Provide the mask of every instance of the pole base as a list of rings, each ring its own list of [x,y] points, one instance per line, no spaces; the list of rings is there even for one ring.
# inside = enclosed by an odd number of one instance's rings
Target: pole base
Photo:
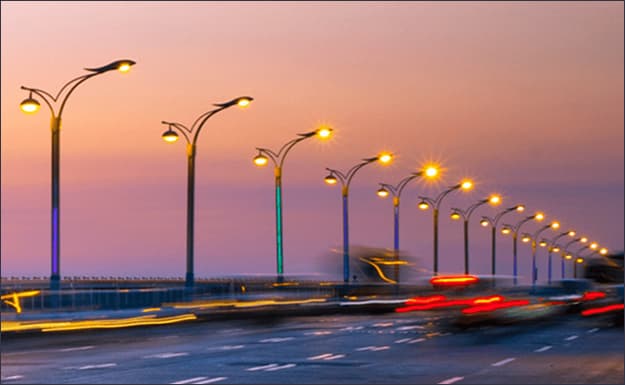
[[[194,286],[194,274],[192,273],[186,273],[185,282],[185,288],[190,289],[192,289]]]
[[[58,275],[51,275],[50,280],[50,290],[60,290],[60,276]]]

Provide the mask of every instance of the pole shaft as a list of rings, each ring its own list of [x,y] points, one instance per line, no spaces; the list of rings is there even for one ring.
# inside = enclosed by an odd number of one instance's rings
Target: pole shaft
[[[495,226],[492,226],[491,233],[491,273],[493,276],[496,275],[496,230]]]
[[[513,279],[514,285],[517,285],[518,281],[517,270],[517,236],[516,231],[513,235]]]
[[[464,268],[465,274],[469,274],[469,256],[468,237],[469,237],[468,230],[468,220],[465,220],[464,223]]]
[[[535,240],[532,240],[532,286],[535,286],[537,279],[537,275],[536,256],[537,248]]]
[[[345,283],[349,282],[349,231],[348,224],[349,226],[348,217],[348,193],[345,188],[342,195],[343,217],[343,278]]]
[[[552,253],[550,250],[548,253],[548,283],[550,286],[552,279]]]
[[[394,209],[394,256],[395,262],[399,262],[399,196],[394,199],[393,211]],[[394,265],[394,278],[397,283],[399,283],[399,264]]]
[[[187,169],[188,173],[187,177],[187,229],[186,252],[186,267],[185,286],[191,289],[194,285],[194,207],[195,185],[195,144],[189,144],[187,148]]]
[[[61,118],[53,116],[51,122],[52,143],[51,160],[51,270],[50,285],[51,289],[55,290],[60,288],[60,136]]]
[[[561,279],[564,279],[565,277],[565,260],[562,256],[561,261]]]
[[[275,173],[275,196],[276,218],[276,247],[277,269],[278,281],[282,283],[284,270],[283,267],[283,229],[282,206],[282,187],[281,168],[276,166]]]
[[[433,229],[434,237],[434,246],[433,267],[433,271],[434,275],[438,275],[438,208],[434,208],[433,212],[433,216],[434,220],[433,219],[434,231]]]

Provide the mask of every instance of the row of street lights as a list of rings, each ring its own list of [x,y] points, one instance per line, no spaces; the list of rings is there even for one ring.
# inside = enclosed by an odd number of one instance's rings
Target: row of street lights
[[[105,66],[85,69],[88,73],[70,80],[54,95],[40,89],[21,86],[30,94],[19,106],[24,113],[35,113],[40,109],[40,103],[33,95],[40,97],[49,108],[52,116],[51,125],[52,136],[51,241],[51,268],[50,289],[60,289],[60,137],[61,117],[68,98],[78,86],[90,78],[114,70],[126,74],[135,63],[132,59],[115,60]],[[247,107],[254,98],[248,96],[242,96],[223,103],[214,104],[214,108],[200,115],[190,127],[175,122],[161,121],[168,127],[161,137],[168,143],[176,142],[182,134],[187,144],[187,215],[186,238],[186,265],[185,286],[190,289],[194,286],[194,231],[195,163],[197,140],[204,125],[214,115],[233,106]],[[266,166],[270,160],[274,163],[275,186],[277,280],[282,283],[284,271],[282,198],[282,170],[286,156],[295,145],[314,136],[324,141],[332,136],[332,127],[322,126],[315,130],[301,134],[286,143],[276,152],[266,148],[257,148],[258,153],[252,161],[258,166]],[[343,224],[343,281],[348,284],[350,275],[349,262],[349,231],[348,208],[349,186],[356,173],[365,166],[376,162],[383,165],[391,163],[394,157],[392,153],[382,152],[373,157],[365,158],[345,172],[330,168],[326,168],[329,173],[324,180],[329,185],[341,184]],[[401,193],[409,182],[421,178],[436,178],[440,172],[436,166],[430,165],[417,172],[412,173],[394,185],[381,183],[377,194],[381,197],[393,196],[395,281],[399,283],[399,210]],[[443,191],[436,198],[421,197],[418,206],[421,210],[433,209],[434,242],[433,251],[433,274],[438,275],[438,219],[440,207],[444,198],[454,191],[468,191],[474,186],[471,180],[463,180]],[[471,215],[477,208],[486,204],[497,205],[502,201],[499,195],[491,195],[462,210],[457,208],[452,209],[451,218],[464,220],[464,273],[469,274],[469,239],[468,226]],[[524,211],[524,205],[515,205],[504,210],[493,217],[484,216],[480,223],[485,227],[490,226],[492,233],[492,274],[495,275],[496,231],[499,220],[507,213]],[[505,234],[513,232],[513,270],[515,285],[517,278],[517,238],[522,225],[532,220],[541,221],[545,216],[541,213],[536,213],[513,226],[504,225],[501,231]],[[560,223],[552,222],[530,235],[524,235],[523,240],[532,241],[532,282],[535,283],[537,275],[536,262],[536,246],[539,235],[548,228],[557,229]],[[549,282],[551,282],[551,253],[559,250],[555,242],[566,235],[575,236],[575,231],[567,231],[548,241],[541,241],[540,245],[549,246]],[[587,243],[587,238],[581,237],[570,242],[563,248],[562,273],[564,278],[564,260],[573,258],[566,249],[575,242]],[[607,248],[598,249],[597,243],[592,243],[577,251],[577,264],[584,261],[578,254],[588,248],[603,255],[607,254]]]

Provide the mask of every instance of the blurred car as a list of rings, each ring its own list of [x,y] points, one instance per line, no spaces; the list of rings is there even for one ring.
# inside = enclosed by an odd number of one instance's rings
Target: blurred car
[[[596,258],[588,259],[584,272],[584,277],[595,281],[599,283],[624,283],[624,255],[623,252],[604,256]]]

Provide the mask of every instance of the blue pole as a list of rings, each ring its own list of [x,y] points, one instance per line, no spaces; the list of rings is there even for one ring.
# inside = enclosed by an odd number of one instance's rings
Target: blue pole
[[[348,217],[348,190],[345,186],[342,193],[343,211],[343,265],[344,269],[343,274],[344,282],[347,283],[349,282],[349,240]]]
[[[394,208],[394,256],[395,262],[399,262],[399,197],[394,197],[394,202],[393,200]],[[399,283],[399,265],[395,265],[394,270],[394,277],[396,282]]]
[[[513,281],[515,286],[516,286],[518,282],[517,273],[517,234],[518,233],[514,232],[513,237]]]
[[[282,210],[282,200],[281,177],[281,168],[276,166],[275,171],[275,195],[276,217],[276,246],[277,268],[277,278],[278,282],[283,282],[283,237]]]

